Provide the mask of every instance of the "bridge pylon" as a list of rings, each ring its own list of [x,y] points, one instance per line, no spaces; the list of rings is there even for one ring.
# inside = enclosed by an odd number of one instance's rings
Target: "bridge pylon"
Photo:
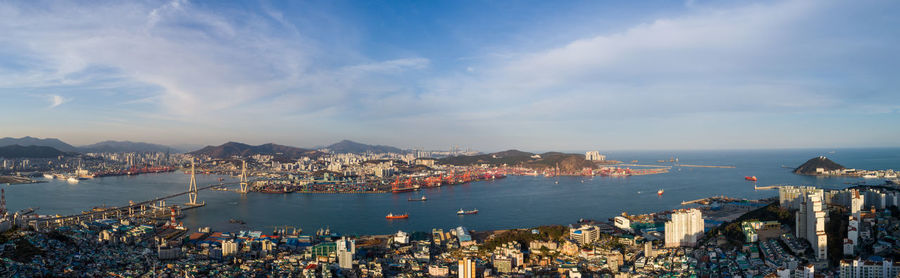
[[[242,160],[243,164],[242,166],[242,170],[240,180],[240,193],[245,194],[249,192],[249,185],[247,180],[246,165],[246,161]]]
[[[188,194],[189,200],[187,205],[192,206],[200,206],[204,204],[197,202],[198,191],[196,182],[195,173],[195,165],[193,157],[191,160],[191,176],[188,190]]]

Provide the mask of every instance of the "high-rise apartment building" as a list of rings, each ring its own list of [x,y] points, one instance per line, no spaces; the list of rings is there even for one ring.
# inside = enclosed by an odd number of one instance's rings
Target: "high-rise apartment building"
[[[799,208],[796,214],[795,220],[796,234],[797,238],[803,238],[810,242],[818,260],[823,260],[827,259],[827,236],[825,232],[826,213],[824,209],[824,192],[821,188],[816,190],[808,191],[799,197]]]
[[[353,265],[352,261],[355,253],[355,241],[342,236],[341,240],[336,242],[336,250],[339,267],[342,269],[351,269]]]
[[[475,261],[470,258],[467,258],[459,260],[458,271],[458,278],[476,278],[476,266]]]
[[[704,224],[700,210],[696,209],[683,209],[674,211],[671,215],[671,220],[665,223],[665,247],[678,247],[680,246],[693,247],[702,236],[704,229]]]

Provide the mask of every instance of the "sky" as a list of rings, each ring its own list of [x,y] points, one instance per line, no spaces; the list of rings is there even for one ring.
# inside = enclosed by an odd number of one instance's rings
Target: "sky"
[[[899,1],[404,1],[174,1],[0,1],[0,137],[53,137],[79,146],[105,140],[130,140],[172,145],[216,145],[231,141],[259,144],[271,142],[302,147],[326,145],[343,139],[417,149],[447,149],[451,146],[487,151],[508,149],[539,150],[735,149],[821,147],[900,147],[900,8]]]

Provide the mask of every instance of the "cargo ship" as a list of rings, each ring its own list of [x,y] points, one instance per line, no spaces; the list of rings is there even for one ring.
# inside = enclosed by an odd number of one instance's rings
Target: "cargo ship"
[[[404,187],[402,188],[398,187],[394,187],[396,188],[392,188],[391,192],[394,193],[398,193],[411,192],[416,190],[416,188],[414,187]]]
[[[421,198],[409,198],[408,201],[427,201],[427,197],[423,195]]]
[[[409,217],[408,214],[403,214],[395,215],[392,213],[390,213],[384,218],[389,219],[406,219]]]
[[[745,176],[745,180],[750,181],[755,181],[753,182],[757,181],[757,177],[755,176]]]
[[[290,193],[290,192],[286,186],[281,187],[269,186],[265,186],[267,187],[258,188],[254,191],[261,193],[278,194]]]
[[[460,209],[457,213],[459,215],[466,215],[477,214],[478,212],[478,210],[477,209],[465,211],[465,210]]]

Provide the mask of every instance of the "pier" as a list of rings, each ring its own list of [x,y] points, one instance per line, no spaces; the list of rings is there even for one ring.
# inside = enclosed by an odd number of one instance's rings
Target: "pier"
[[[675,166],[680,167],[686,167],[705,168],[737,168],[734,166],[726,166],[706,165],[701,165],[683,164],[675,164]]]
[[[681,204],[682,206],[692,204],[707,204],[711,201],[715,200],[724,201],[730,201],[735,200],[735,199],[722,195],[718,196],[716,196],[698,199],[694,200],[686,201],[682,201]]]
[[[778,189],[783,185],[779,185],[761,186],[757,186],[755,183],[754,185],[754,189],[757,190],[771,190]]]

